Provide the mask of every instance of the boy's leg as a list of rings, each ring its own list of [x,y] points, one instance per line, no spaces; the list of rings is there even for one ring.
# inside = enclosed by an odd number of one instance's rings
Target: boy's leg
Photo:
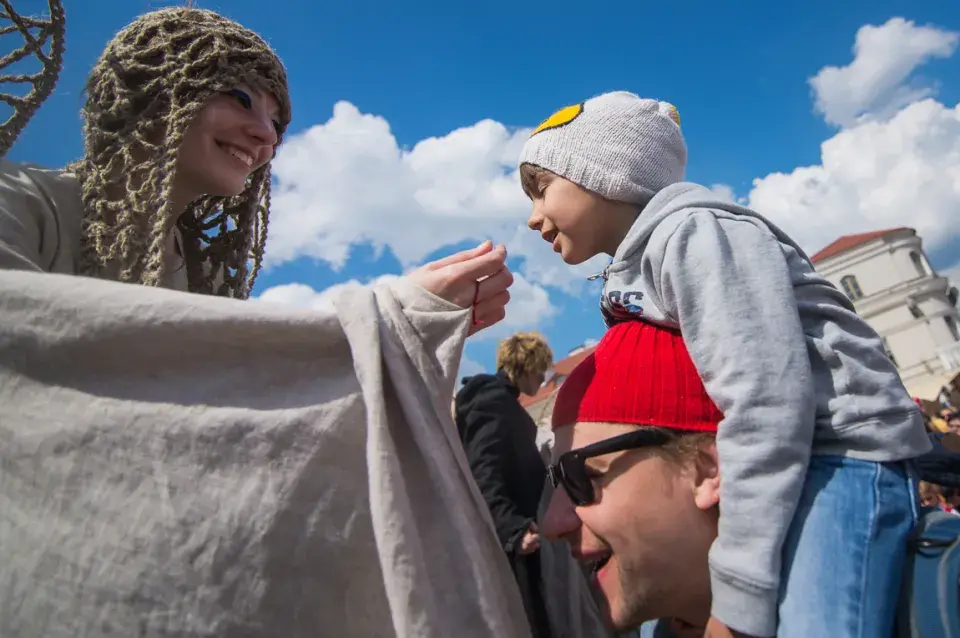
[[[778,638],[810,638],[814,636],[837,638],[888,638],[892,637],[909,534],[916,522],[917,508],[913,481],[902,463],[884,464],[844,458],[815,456],[811,461],[801,498],[784,546],[780,593]]]

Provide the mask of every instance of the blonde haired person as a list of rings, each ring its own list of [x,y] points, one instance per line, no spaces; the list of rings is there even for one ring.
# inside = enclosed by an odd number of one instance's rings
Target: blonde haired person
[[[263,258],[269,216],[270,162],[291,118],[286,73],[275,53],[254,33],[210,11],[176,7],[146,14],[118,33],[97,62],[86,88],[84,157],[66,171],[0,163],[0,528],[0,635],[63,637],[104,635],[279,636],[527,636],[522,604],[467,465],[447,406],[465,337],[502,319],[511,279],[504,249],[487,243],[423,267],[388,286],[348,288],[329,311],[300,310],[247,301]]]
[[[472,473],[490,511],[499,541],[513,568],[534,638],[551,635],[540,575],[539,536],[535,521],[545,476],[545,467],[536,444],[536,425],[518,401],[520,394],[534,395],[541,385],[552,362],[552,352],[543,337],[536,333],[517,333],[502,341],[497,349],[497,374],[480,374],[463,380],[464,385],[456,396],[456,423]]]
[[[496,360],[497,369],[502,370],[507,380],[516,385],[522,393],[530,396],[534,395],[545,380],[545,376],[552,365],[553,359],[553,354],[545,338],[539,332],[521,332],[501,341],[498,345]]]

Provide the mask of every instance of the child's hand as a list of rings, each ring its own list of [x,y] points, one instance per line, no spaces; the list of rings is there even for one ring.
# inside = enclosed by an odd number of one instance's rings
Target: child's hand
[[[711,617],[707,624],[706,629],[704,634],[704,638],[752,638],[751,636],[732,630],[721,622],[715,618]]]

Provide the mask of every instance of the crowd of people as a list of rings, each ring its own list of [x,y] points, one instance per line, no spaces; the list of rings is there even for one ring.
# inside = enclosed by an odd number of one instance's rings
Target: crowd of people
[[[675,106],[625,92],[606,93],[558,110],[533,131],[521,152],[517,173],[533,208],[528,223],[571,266],[606,253],[601,311],[608,328],[597,348],[561,384],[552,414],[552,449],[538,449],[536,427],[517,399],[541,386],[554,358],[542,336],[523,332],[500,343],[495,373],[455,379],[465,339],[506,316],[512,279],[505,249],[490,242],[430,263],[390,284],[344,290],[330,310],[301,310],[248,301],[267,246],[272,160],[292,118],[286,71],[259,35],[211,11],[182,7],[149,12],[118,33],[103,52],[86,83],[84,156],[63,170],[0,161],[0,548],[0,634],[15,636],[373,636],[584,637],[630,635],[683,638],[761,637],[916,638],[896,623],[920,515],[919,461],[955,445],[932,437],[878,337],[842,293],[818,274],[800,246],[759,214],[683,180],[688,152]]]

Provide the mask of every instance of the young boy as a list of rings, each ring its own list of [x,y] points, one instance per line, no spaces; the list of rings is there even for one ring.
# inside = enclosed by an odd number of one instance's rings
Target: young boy
[[[529,228],[539,231],[568,264],[578,264],[602,252],[614,257],[603,273],[602,313],[608,325],[633,318],[680,329],[708,393],[724,415],[717,434],[723,493],[718,537],[710,551],[713,630],[759,636],[858,636],[867,619],[878,615],[893,621],[898,578],[869,580],[863,576],[879,563],[899,574],[907,540],[904,532],[886,533],[883,518],[916,518],[916,502],[907,496],[891,502],[885,490],[887,483],[911,481],[902,462],[930,449],[919,412],[906,391],[877,334],[856,313],[850,301],[816,272],[803,250],[775,226],[748,208],[719,200],[706,188],[683,181],[687,152],[674,106],[616,91],[558,111],[536,129],[521,151],[520,169],[523,188],[534,203]],[[814,602],[827,596],[847,601],[842,617],[823,618]],[[878,498],[863,498],[864,479],[869,485]]]

